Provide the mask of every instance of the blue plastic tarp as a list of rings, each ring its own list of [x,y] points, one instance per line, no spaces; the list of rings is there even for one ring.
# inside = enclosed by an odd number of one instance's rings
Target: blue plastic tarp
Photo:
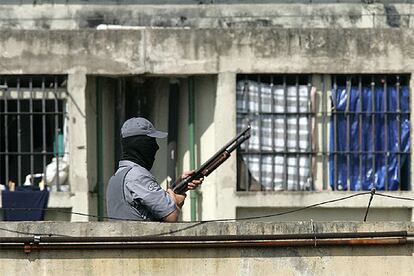
[[[381,190],[397,190],[401,184],[401,189],[408,189],[408,185],[409,173],[410,133],[409,108],[409,87],[401,86],[399,90],[399,102],[400,110],[398,110],[397,91],[396,86],[389,86],[385,94],[383,87],[376,87],[373,94],[371,87],[362,87],[361,91],[356,87],[347,88],[339,87],[332,91],[333,114],[331,118],[330,131],[330,186],[336,190],[348,190],[348,184],[353,191],[374,189]],[[400,174],[398,166],[398,152],[401,152],[400,157]],[[400,134],[400,143],[397,141]],[[338,181],[335,186],[335,177]],[[372,113],[376,114],[373,119]],[[336,153],[336,165],[335,162],[335,151]],[[349,133],[347,130],[349,123]]]

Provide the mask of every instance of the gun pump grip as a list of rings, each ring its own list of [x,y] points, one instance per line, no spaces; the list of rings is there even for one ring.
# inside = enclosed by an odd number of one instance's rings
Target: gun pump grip
[[[213,160],[213,162],[207,167],[202,171],[202,175],[205,176],[207,176],[223,163],[226,160],[230,157],[230,153],[226,151],[224,151],[217,159]]]

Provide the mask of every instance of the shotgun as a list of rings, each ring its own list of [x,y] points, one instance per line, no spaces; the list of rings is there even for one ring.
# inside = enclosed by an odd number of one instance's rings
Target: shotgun
[[[244,141],[250,138],[250,130],[251,128],[250,125],[241,132],[218,151],[208,160],[190,176],[177,182],[175,182],[171,185],[171,189],[177,194],[185,194],[188,189],[188,184],[194,180],[206,177],[218,167],[231,156],[231,152],[241,145]]]

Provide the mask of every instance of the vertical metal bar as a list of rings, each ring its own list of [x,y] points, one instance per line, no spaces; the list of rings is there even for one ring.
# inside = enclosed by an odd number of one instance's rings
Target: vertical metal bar
[[[168,108],[168,126],[167,149],[167,177],[168,182],[175,181],[177,177],[176,175],[177,159],[177,149],[178,133],[179,111],[179,98],[180,86],[178,81],[171,81],[169,85]]]
[[[262,101],[261,102],[262,86],[260,74],[257,79],[258,85],[258,132],[259,152],[259,180],[261,187],[262,191],[265,186],[263,182],[262,167],[262,161],[263,157],[262,152],[262,125],[262,111],[261,107]]]
[[[246,190],[249,191],[251,186],[251,180],[249,172],[250,157],[249,150],[250,145],[248,142],[246,145],[246,154],[247,158],[245,166],[245,176],[246,186]],[[245,106],[246,106],[247,116],[250,116],[250,96],[249,83],[247,77],[247,75],[245,75],[244,89],[244,93],[246,93],[246,98],[245,96],[246,101]]]
[[[189,138],[190,160],[190,170],[195,169],[195,161],[196,163],[195,156],[195,116],[195,81],[194,76],[188,77],[188,125],[189,133],[188,131]],[[196,190],[190,191],[191,207],[191,221],[197,221],[197,200],[198,196]]]
[[[387,78],[388,77],[384,76],[384,83],[383,87],[384,91],[383,97],[384,105],[384,151],[383,155],[385,159],[385,180],[384,178],[385,183],[384,184],[385,190],[388,190],[388,179],[389,177],[388,172],[389,162],[388,157],[389,159],[388,144],[388,113],[387,115],[388,109],[388,101],[387,96],[388,98],[387,89]]]
[[[299,151],[300,153],[300,149],[299,145],[300,141],[299,137],[300,133],[299,128],[300,130],[300,118],[299,111],[300,107],[299,103],[300,99],[299,90],[300,90],[299,83],[299,77],[297,74],[295,79],[296,91],[296,144],[295,148],[296,154],[295,153],[296,159],[296,174],[297,178],[296,187],[297,185],[296,190],[300,190],[300,164],[299,160],[300,156]]]
[[[371,108],[372,130],[371,136],[372,142],[372,183],[375,188],[377,184],[375,180],[376,176],[376,147],[375,143],[376,141],[375,137],[376,133],[375,124],[375,110],[376,110],[375,106],[376,102],[375,95],[376,95],[375,90],[375,81],[374,76],[372,76],[371,89]]]
[[[358,127],[359,127],[358,134],[358,143],[359,171],[359,179],[360,185],[359,190],[362,190],[362,182],[363,184],[362,171],[363,162],[362,153],[362,129],[363,119],[362,115],[363,105],[362,82],[362,78],[361,75],[359,76],[358,91],[359,95],[358,96],[360,100],[359,103],[359,107],[358,122],[359,120]]]
[[[114,122],[115,126],[115,130],[119,130],[125,120],[125,105],[126,107],[125,94],[126,78],[122,78],[118,79],[118,83],[116,92],[115,105],[116,118]],[[115,154],[115,161],[117,161],[113,164],[115,165],[114,170],[116,171],[118,167],[118,164],[121,158],[122,153],[121,146],[121,138],[118,132],[116,131],[114,132]]]
[[[334,142],[333,140],[334,146],[334,190],[338,190],[338,167],[337,169],[338,163],[338,155],[337,134],[337,101],[336,97],[337,91],[337,80],[335,75],[334,77],[334,94],[335,98],[333,100],[334,110],[333,108],[334,115],[333,113],[334,118],[333,123],[334,135]]]
[[[43,174],[46,175],[46,161],[47,163],[46,156],[47,152],[46,141],[46,113],[45,115],[46,109],[46,100],[45,81],[45,77],[42,77],[42,82],[41,86],[42,94],[42,160],[43,170]],[[46,177],[43,178],[46,179]]]
[[[33,151],[34,151],[33,132],[33,80],[34,79],[30,78],[29,83],[29,90],[30,96],[29,103],[30,123],[30,168],[30,172],[31,176],[32,184],[34,184],[34,176],[33,178],[34,170],[34,156]]]
[[[327,174],[327,170],[328,166],[327,161],[327,143],[326,139],[327,131],[327,94],[324,75],[321,75],[322,89],[322,172],[323,186],[323,190],[327,190],[328,187],[327,182],[328,179]]]
[[[5,183],[7,186],[10,179],[9,178],[9,154],[8,140],[9,142],[8,133],[8,114],[7,116],[8,110],[8,98],[7,100],[9,93],[8,89],[7,87],[3,95],[4,103],[5,116],[4,117],[5,140]],[[7,85],[7,81],[5,78],[5,86],[8,87]]]
[[[96,161],[97,171],[97,202],[98,220],[103,222],[104,208],[104,194],[103,171],[103,136],[102,132],[103,124],[103,101],[102,97],[103,92],[102,85],[103,80],[98,76],[96,79],[96,157],[97,163]]]
[[[3,156],[3,152],[1,151],[2,139],[2,135],[0,135],[0,171],[0,183],[2,183],[6,184],[7,186],[7,182],[5,181],[3,182],[2,179],[1,179],[4,174],[1,174],[3,167],[2,160]],[[2,102],[0,101],[1,102],[0,111],[0,126],[2,126],[2,124],[1,119],[3,115],[2,109],[4,105],[4,101]],[[4,88],[0,88],[1,95],[0,96],[2,98],[4,97],[4,93],[5,95],[7,89],[6,89],[4,85]],[[2,82],[1,74],[0,77],[0,86]]]
[[[59,112],[58,104],[57,93],[58,83],[57,76],[55,76],[54,81],[54,89],[53,94],[54,92],[54,97],[55,117],[54,115],[55,123],[55,129],[54,133],[55,137],[55,145],[56,171],[56,176],[55,180],[56,186],[57,191],[60,191],[59,169],[59,119],[58,110]]]
[[[350,159],[350,155],[351,147],[350,148],[351,141],[350,143],[351,138],[350,111],[351,86],[351,77],[347,75],[346,88],[346,106],[345,110],[346,124],[346,150],[347,170],[347,190],[351,192],[351,175],[350,171],[351,171]]]
[[[397,76],[396,88],[397,104],[397,117],[396,115],[397,123],[397,178],[399,182],[398,190],[401,190],[401,119],[400,94],[400,78],[401,77]]]
[[[20,78],[17,78],[17,94],[18,92],[17,101],[17,147],[18,157],[17,155],[18,161],[18,167],[17,171],[18,175],[18,181],[17,185],[21,185],[22,184],[21,177],[22,170],[21,169],[21,124],[21,111],[20,100],[22,97],[21,98],[20,82]]]
[[[288,147],[287,145],[288,141],[288,137],[287,130],[288,132],[287,115],[288,112],[287,107],[287,90],[286,79],[286,75],[283,75],[283,79],[284,99],[284,127],[283,131],[284,137],[284,183],[284,190],[288,190],[288,171],[287,156]]]
[[[274,111],[275,113],[274,106],[275,105],[274,98],[274,76],[272,75],[270,80],[271,86],[271,90],[270,97],[271,97],[270,101],[271,107],[271,111],[272,115],[270,116],[271,122],[271,150],[274,151],[275,147],[274,138],[275,140],[275,133],[274,135],[275,129],[275,118]],[[275,181],[274,183],[275,177],[275,169],[274,171],[275,163],[275,153],[273,153],[271,158],[272,174],[271,172],[272,178],[271,177],[272,186],[273,191],[275,188]]]
[[[309,148],[309,152],[308,156],[309,160],[309,175],[311,183],[310,182],[311,186],[310,189],[314,191],[313,164],[313,152],[312,135],[313,131],[312,126],[313,128],[313,123],[312,123],[314,114],[310,112],[312,112],[313,111],[312,98],[311,92],[312,88],[312,76],[308,76],[308,98],[307,100],[308,104],[307,108],[308,116],[307,114],[308,122],[308,132]]]

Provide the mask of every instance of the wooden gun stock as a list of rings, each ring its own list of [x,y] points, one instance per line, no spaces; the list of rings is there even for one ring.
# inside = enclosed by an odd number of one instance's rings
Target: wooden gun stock
[[[252,127],[248,126],[240,133],[217,152],[198,169],[194,173],[194,174],[184,179],[177,183],[177,181],[171,185],[171,189],[177,194],[185,194],[188,189],[188,183],[192,182],[193,180],[202,178],[207,176],[217,168],[225,161],[231,156],[231,152],[235,150],[239,146],[246,140],[250,138],[250,128]]]

